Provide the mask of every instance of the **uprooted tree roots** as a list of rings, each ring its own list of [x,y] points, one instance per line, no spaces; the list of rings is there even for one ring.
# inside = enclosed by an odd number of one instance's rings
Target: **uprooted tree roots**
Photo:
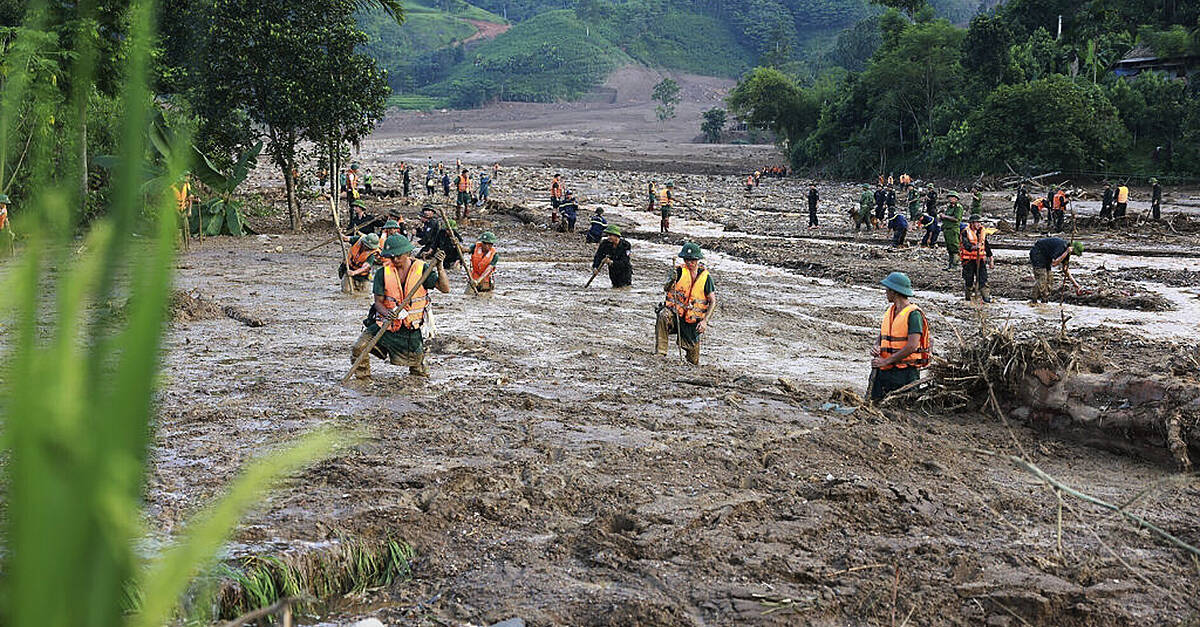
[[[1126,364],[1114,369],[1084,340],[1027,330],[1017,334],[1011,329],[984,326],[979,335],[966,339],[959,337],[948,353],[935,358],[927,377],[888,396],[883,406],[904,407],[929,413],[976,411],[995,414],[1041,428],[1082,431],[1095,444],[1160,458],[1165,451],[1184,470],[1192,468],[1191,455],[1200,453],[1200,384],[1195,376],[1173,376],[1160,374],[1171,370],[1163,367],[1152,373],[1137,372]]]

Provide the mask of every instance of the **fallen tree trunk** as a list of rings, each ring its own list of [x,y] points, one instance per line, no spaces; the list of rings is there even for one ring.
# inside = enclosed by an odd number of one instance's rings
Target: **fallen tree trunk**
[[[1127,364],[1115,368],[1094,350],[1083,349],[1095,343],[1062,337],[1048,338],[1034,330],[1025,330],[1025,337],[1016,339],[1009,329],[984,329],[980,334],[936,356],[929,377],[885,399],[884,406],[922,410],[933,414],[966,410],[994,413],[1034,427],[1083,435],[1090,444],[1156,459],[1168,458],[1185,471],[1192,468],[1192,457],[1200,454],[1200,384],[1194,372],[1181,373],[1169,368],[1170,374],[1141,374]]]

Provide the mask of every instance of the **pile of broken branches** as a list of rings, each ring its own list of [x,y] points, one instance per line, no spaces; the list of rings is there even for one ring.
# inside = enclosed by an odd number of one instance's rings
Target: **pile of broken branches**
[[[983,324],[980,334],[967,339],[958,334],[948,351],[935,356],[930,368],[921,380],[898,390],[885,400],[885,406],[904,407],[930,413],[943,413],[959,411],[981,411],[990,407],[998,411],[999,399],[1018,397],[1026,375],[1046,377],[1048,373],[1070,373],[1078,368],[1082,342],[1065,336],[1027,330],[1019,337],[1011,327],[995,328]]]

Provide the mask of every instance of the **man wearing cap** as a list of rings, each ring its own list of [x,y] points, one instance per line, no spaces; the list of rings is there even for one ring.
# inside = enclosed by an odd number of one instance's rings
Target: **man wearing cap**
[[[1030,208],[1030,199],[1027,189],[1023,183],[1018,188],[1014,201],[1015,219],[1015,231],[1022,231],[1027,225],[1028,215]]]
[[[561,216],[560,231],[565,232],[574,232],[577,219],[578,207],[574,194],[569,190],[564,193],[563,199],[559,205],[558,210]]]
[[[615,225],[610,225],[604,229],[605,239],[601,241],[594,256],[592,268],[596,271],[604,263],[609,263],[609,276],[613,288],[618,288],[630,286],[632,281],[632,267],[630,257],[631,244],[621,236],[621,230]]]
[[[425,367],[421,328],[430,299],[428,290],[436,288],[440,292],[449,293],[449,286],[440,251],[434,257],[434,266],[425,277],[426,263],[412,256],[413,244],[403,236],[389,237],[380,255],[383,259],[383,266],[375,275],[373,289],[375,300],[367,318],[363,322],[365,329],[352,348],[352,363],[361,355],[382,324],[388,325],[387,330],[373,349],[372,354],[390,361],[393,365],[408,366],[411,375],[427,377],[428,373]],[[359,378],[370,377],[369,359],[362,362],[355,374]]]
[[[397,220],[389,220],[382,225],[380,237],[381,241],[380,246],[381,249],[386,246],[386,243],[390,238],[398,236],[407,238],[402,225]]]
[[[367,289],[367,285],[371,278],[371,273],[374,267],[379,265],[378,255],[380,248],[380,237],[372,232],[365,235],[352,237],[352,245],[348,253],[349,263],[349,271],[344,261],[339,268],[339,277],[345,280],[350,279],[352,291],[363,291]]]
[[[870,190],[870,185],[863,185],[859,201],[859,209],[855,217],[855,231],[858,232],[861,226],[866,225],[870,228],[872,211],[874,203],[874,197]]]
[[[1162,188],[1157,179],[1152,177],[1149,181],[1152,186],[1151,211],[1153,220],[1159,221],[1161,217]]]
[[[872,349],[873,383],[870,390],[871,400],[880,400],[890,393],[919,379],[919,370],[929,365],[931,357],[931,340],[928,322],[922,311],[908,300],[914,294],[911,281],[903,272],[892,272],[881,283],[886,289],[886,298],[890,304],[882,320],[880,334]]]
[[[497,254],[495,249],[496,237],[491,231],[485,231],[480,235],[479,240],[472,248],[470,270],[471,280],[476,286],[476,292],[489,292],[494,290],[494,275],[497,263]]]
[[[662,189],[659,189],[658,200],[661,219],[660,224],[660,233],[668,233],[670,220],[672,213],[674,197],[673,195],[674,181],[667,181]]]
[[[599,243],[604,237],[605,230],[608,225],[607,219],[603,215],[604,211],[602,207],[597,207],[594,214],[591,218],[588,230],[585,235],[585,241],[588,243]]]
[[[973,213],[969,219],[968,225],[962,229],[960,254],[965,288],[965,300],[971,302],[975,286],[978,282],[979,293],[984,303],[992,303],[990,291],[987,286],[988,280],[987,271],[994,266],[993,252],[987,240],[987,232],[982,223],[982,217],[977,213]]]
[[[459,245],[460,237],[458,233],[458,224],[456,220],[450,218],[447,223],[438,229],[431,242],[425,242],[417,256],[423,259],[430,259],[437,250],[442,252],[446,265],[452,266],[461,260],[463,251]],[[439,220],[433,219],[432,223],[437,224]]]
[[[958,258],[960,239],[959,237],[964,210],[960,204],[957,192],[951,191],[948,195],[948,204],[938,216],[941,221],[941,228],[948,257],[948,264],[945,270],[949,272],[958,262]]]
[[[664,303],[658,307],[655,332],[657,354],[666,355],[668,351],[669,336],[676,333],[679,346],[685,351],[687,362],[699,366],[700,350],[700,337],[707,329],[709,318],[716,305],[715,287],[708,271],[700,262],[704,255],[697,244],[688,242],[683,247],[679,255],[683,260],[683,264],[674,268],[664,288],[666,294]]]
[[[366,212],[364,204],[360,201],[355,201],[351,203],[351,214],[350,219],[346,227],[346,235],[351,235],[369,232],[373,231],[379,218]]]
[[[937,202],[937,193],[932,183],[928,184],[925,199],[926,212],[936,217],[938,215],[936,210]]]
[[[1048,304],[1052,291],[1051,271],[1053,267],[1061,267],[1063,275],[1063,287],[1069,279],[1078,294],[1081,289],[1077,281],[1069,273],[1069,262],[1072,255],[1082,255],[1084,247],[1080,241],[1072,242],[1056,237],[1048,237],[1037,240],[1033,245],[1030,252],[1030,261],[1033,271],[1035,282],[1031,299],[1031,303],[1043,302]]]

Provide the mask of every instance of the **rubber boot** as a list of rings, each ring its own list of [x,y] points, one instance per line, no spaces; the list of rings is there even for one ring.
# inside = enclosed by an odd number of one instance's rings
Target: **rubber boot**
[[[944,268],[944,271],[948,271],[953,270],[955,257],[953,253],[948,252],[948,262],[946,268]]]
[[[992,299],[990,295],[990,289],[987,287],[981,287],[980,290],[981,297],[983,302],[988,304],[992,303]]]
[[[373,337],[373,334],[364,331],[352,346],[351,365],[356,361]],[[370,357],[366,357],[353,373],[356,378],[361,379],[365,379],[370,378],[371,374],[370,369]]]
[[[657,355],[664,356],[668,354],[671,320],[672,317],[670,311],[664,308],[658,315],[656,319],[655,332],[655,351]]]
[[[971,287],[965,287],[965,301],[969,303],[973,301],[973,295],[974,289]]]
[[[687,362],[693,365],[700,365],[700,343],[692,344],[682,342]]]

